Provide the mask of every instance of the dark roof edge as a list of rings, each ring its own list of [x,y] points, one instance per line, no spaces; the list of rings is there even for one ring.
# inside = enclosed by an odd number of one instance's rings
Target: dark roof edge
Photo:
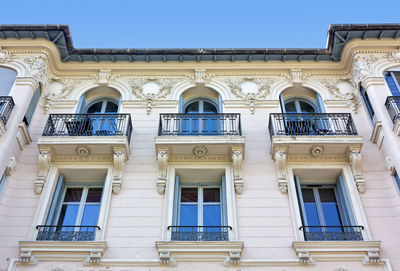
[[[227,49],[221,48],[215,49],[211,48],[193,49],[189,48],[183,49],[176,48],[166,49],[118,49],[104,48],[78,49],[74,48],[71,33],[68,25],[56,24],[44,24],[42,25],[0,25],[0,39],[15,38],[44,38],[54,43],[59,50],[62,62],[73,61],[132,61],[197,61],[210,60],[214,61],[225,60],[233,61],[242,60],[252,61],[253,60],[299,60],[320,60],[339,61],[343,47],[349,41],[354,38],[385,38],[387,37],[396,38],[400,37],[400,24],[333,24],[328,27],[327,48],[243,48]]]

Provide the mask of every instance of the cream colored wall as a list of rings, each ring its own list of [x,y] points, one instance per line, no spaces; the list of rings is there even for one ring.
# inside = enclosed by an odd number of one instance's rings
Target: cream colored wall
[[[128,264],[110,268],[110,270],[280,270],[336,270],[340,267],[349,270],[383,270],[383,265],[364,265],[360,262],[319,262],[314,265],[304,265],[289,262],[298,259],[291,244],[295,239],[292,214],[289,203],[289,195],[281,193],[277,184],[276,168],[269,152],[271,145],[268,129],[268,118],[270,113],[280,112],[279,103],[275,100],[273,105],[257,106],[253,115],[245,102],[224,107],[223,113],[241,113],[242,130],[246,140],[243,164],[243,177],[245,185],[243,194],[235,194],[238,237],[244,244],[241,267],[225,266],[221,263],[193,263],[181,262],[176,266],[134,266]],[[155,182],[158,176],[158,166],[155,148],[155,137],[158,131],[159,113],[176,113],[179,109],[177,103],[173,106],[163,103],[156,104],[147,116],[143,103],[140,101],[135,104],[124,104],[119,112],[130,113],[132,117],[133,130],[130,147],[131,153],[125,167],[121,193],[111,195],[111,200],[105,236],[108,246],[103,258],[116,260],[131,259],[145,259],[158,260],[159,256],[155,247],[155,241],[161,240],[163,220],[164,196],[157,193]],[[8,268],[11,259],[19,257],[19,246],[18,241],[27,239],[35,214],[40,195],[36,195],[33,188],[38,172],[38,153],[37,140],[41,135],[49,113],[75,113],[75,104],[53,107],[46,114],[41,107],[36,111],[29,129],[32,141],[20,154],[15,141],[16,125],[22,118],[28,104],[34,88],[16,85],[11,92],[17,104],[7,126],[8,132],[0,138],[0,165],[3,169],[10,155],[17,156],[18,163],[15,172],[8,178],[6,186],[0,196],[0,270]],[[390,259],[393,270],[400,270],[400,233],[400,196],[395,184],[384,165],[383,158],[390,154],[396,162],[400,164],[399,152],[400,140],[392,131],[383,103],[387,93],[385,84],[368,88],[378,115],[384,123],[385,140],[381,150],[369,140],[373,128],[362,106],[355,115],[345,102],[335,107],[326,106],[326,113],[341,112],[352,113],[359,134],[363,136],[363,175],[366,181],[366,193],[359,194],[373,239],[382,241],[381,258]],[[58,267],[68,270],[104,270],[105,266],[85,266],[81,263],[63,262],[40,262],[35,265],[17,265],[17,270],[51,270]],[[260,262],[246,264],[246,260],[273,259],[288,260],[287,263],[279,264]],[[251,74],[248,63],[236,69],[244,70]],[[269,64],[256,63],[258,69],[267,68]],[[192,70],[196,66],[184,67]],[[279,65],[273,62],[270,66]]]

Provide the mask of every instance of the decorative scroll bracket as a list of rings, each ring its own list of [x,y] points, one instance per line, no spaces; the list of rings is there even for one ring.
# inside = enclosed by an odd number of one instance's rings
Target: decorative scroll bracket
[[[39,195],[42,191],[45,184],[50,167],[51,163],[51,151],[50,147],[45,149],[41,149],[39,155],[38,159],[39,161],[39,171],[37,179],[35,181],[35,193]]]
[[[115,147],[114,152],[114,168],[113,172],[112,189],[113,193],[118,194],[121,190],[122,179],[123,175],[124,167],[126,159],[125,151],[122,149],[116,149]]]
[[[365,192],[365,181],[362,175],[361,168],[362,160],[360,150],[359,148],[350,148],[349,158],[350,164],[355,182],[357,187],[357,190],[362,193]]]
[[[279,149],[275,151],[274,157],[275,163],[277,170],[278,183],[281,193],[287,193],[288,189],[288,181],[286,171],[286,150],[282,149]]]
[[[165,193],[167,176],[168,164],[168,149],[158,149],[157,151],[157,155],[159,170],[159,175],[157,181],[157,191],[161,194]]]
[[[243,152],[243,148],[232,148],[232,160],[234,175],[234,186],[236,193],[241,194],[243,191],[244,183],[242,175],[242,168]]]

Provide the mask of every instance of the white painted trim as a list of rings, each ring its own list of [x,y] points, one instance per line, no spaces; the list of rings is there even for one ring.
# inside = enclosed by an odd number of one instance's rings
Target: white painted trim
[[[196,163],[190,162],[192,163],[169,163],[168,170],[167,182],[164,200],[163,225],[162,230],[162,240],[167,241],[171,240],[171,232],[166,227],[173,225],[173,210],[175,185],[175,181],[176,169],[184,168],[197,169],[224,169],[225,171],[226,190],[227,212],[227,226],[231,226],[233,228],[229,232],[229,240],[234,241],[238,240],[238,233],[236,217],[236,205],[234,184],[232,163]]]

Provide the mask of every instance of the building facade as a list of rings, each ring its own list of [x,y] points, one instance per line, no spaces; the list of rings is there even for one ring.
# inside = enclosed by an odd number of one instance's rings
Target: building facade
[[[54,271],[155,270],[400,270],[400,179],[396,171],[400,166],[400,25],[333,25],[328,29],[327,49],[153,49],[77,49],[73,47],[68,25],[0,25],[0,171],[0,270],[50,270]]]

